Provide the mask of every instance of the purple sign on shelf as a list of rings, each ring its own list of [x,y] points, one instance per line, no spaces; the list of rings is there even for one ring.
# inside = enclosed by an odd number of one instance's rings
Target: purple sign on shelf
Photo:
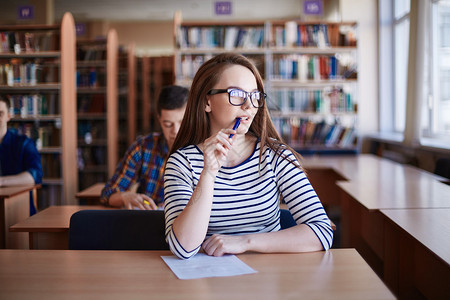
[[[231,15],[232,11],[232,5],[230,1],[222,1],[218,2],[215,2],[215,14],[218,15]]]
[[[76,35],[79,36],[84,36],[86,32],[86,27],[84,23],[76,23],[75,25]]]
[[[19,6],[18,9],[18,20],[27,20],[34,19],[34,6],[32,5],[28,5],[24,6]]]
[[[321,0],[304,0],[304,14],[307,15],[321,15],[323,12],[323,1]]]

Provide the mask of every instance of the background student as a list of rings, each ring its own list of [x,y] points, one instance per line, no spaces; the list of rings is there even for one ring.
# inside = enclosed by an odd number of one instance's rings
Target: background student
[[[5,186],[26,185],[41,184],[43,173],[41,163],[41,158],[33,140],[29,138],[25,135],[21,135],[12,130],[8,130],[7,125],[11,117],[10,112],[10,104],[9,100],[0,97],[0,187]],[[32,197],[30,197],[30,216],[36,212],[36,208]]]
[[[299,164],[300,156],[282,141],[275,129],[268,112],[262,79],[254,65],[245,56],[224,53],[204,63],[195,75],[190,91],[185,116],[167,162],[164,178],[165,199],[166,238],[173,253],[183,259],[190,258],[202,248],[207,254],[217,256],[242,253],[247,251],[268,252],[294,252],[328,250],[332,244],[333,232],[328,218],[321,203]],[[298,225],[280,231],[280,212],[279,203],[283,198]],[[240,126],[233,130],[236,119],[240,119]]]
[[[151,133],[146,136],[141,136],[131,145],[118,165],[114,174],[106,184],[101,193],[101,202],[107,205],[115,207],[123,207],[129,209],[153,210],[163,205],[163,172],[164,164],[180,127],[185,110],[188,93],[188,89],[180,86],[167,86],[162,88],[157,104],[157,108],[158,120],[163,133]],[[137,183],[138,185],[136,192],[132,191],[132,187]]]

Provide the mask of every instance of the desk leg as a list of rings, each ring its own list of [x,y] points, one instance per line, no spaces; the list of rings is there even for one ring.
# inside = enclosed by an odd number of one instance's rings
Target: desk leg
[[[2,225],[1,226],[2,235],[0,245],[1,248],[13,249],[28,249],[29,247],[27,233],[23,232],[9,232],[9,227],[29,217],[29,213],[30,209],[29,202],[30,201],[29,192],[27,192],[8,198],[3,198],[1,204],[3,212],[0,212],[2,220],[1,221]]]
[[[29,232],[30,249],[42,249],[63,250],[68,250],[68,232],[66,231],[64,232]]]

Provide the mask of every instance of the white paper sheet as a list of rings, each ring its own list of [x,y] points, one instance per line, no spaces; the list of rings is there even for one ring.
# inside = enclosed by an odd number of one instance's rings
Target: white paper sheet
[[[220,257],[215,257],[202,253],[197,253],[195,256],[187,260],[182,260],[174,256],[160,256],[179,279],[193,279],[211,277],[233,276],[247,274],[257,273],[258,272],[247,265],[234,255],[227,255]]]

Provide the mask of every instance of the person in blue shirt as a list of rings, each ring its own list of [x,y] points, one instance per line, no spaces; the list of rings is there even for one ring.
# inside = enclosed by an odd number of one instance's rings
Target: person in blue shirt
[[[15,132],[7,129],[7,124],[11,117],[10,112],[10,105],[9,100],[0,97],[0,187],[7,186],[41,184],[43,174],[40,155],[37,150],[33,140],[24,135],[20,135]],[[30,215],[33,215],[36,211],[33,200],[30,196]]]

